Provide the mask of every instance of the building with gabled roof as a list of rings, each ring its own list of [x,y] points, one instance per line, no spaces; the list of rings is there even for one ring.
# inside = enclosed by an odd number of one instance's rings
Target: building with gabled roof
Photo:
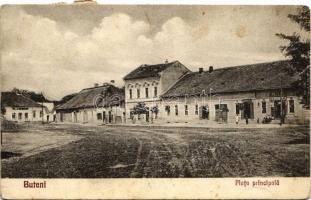
[[[181,63],[179,61],[167,62],[160,64],[149,65],[145,64],[138,67],[123,78],[125,85],[125,102],[126,118],[131,122],[150,122],[157,118],[157,111],[161,101],[160,96],[181,78],[191,71]]]
[[[309,111],[303,108],[300,97],[297,96],[293,84],[299,78],[299,74],[290,74],[291,65],[288,60],[237,66],[214,69],[212,66],[207,69],[199,68],[198,72],[192,72],[179,62],[175,62],[152,65],[142,65],[137,68],[124,77],[125,85],[125,106],[128,122],[137,123],[137,121],[165,123],[174,122],[183,123],[236,123],[234,122],[243,123],[278,123],[281,121],[287,123],[303,123],[309,120]]]
[[[110,83],[105,83],[100,86],[97,84],[90,88],[86,88],[82,90],[67,102],[61,105],[57,106],[56,110],[57,116],[57,121],[62,122],[87,123],[94,123],[98,124],[107,123],[119,123],[123,122],[125,118],[124,107],[124,91]]]
[[[257,91],[277,89],[283,88],[284,89],[289,89],[292,87],[292,83],[297,80],[298,76],[289,74],[290,64],[288,61],[278,61],[276,62],[262,63],[250,65],[246,65],[213,69],[206,71],[189,73],[180,80],[161,96],[166,98],[172,96],[196,95],[201,94],[204,89],[207,93],[211,87],[213,93],[227,93],[240,92]]]
[[[296,74],[292,75],[289,73],[291,66],[289,61],[277,61],[271,62],[238,66],[215,69],[211,66],[207,71],[201,70],[197,72],[188,73],[161,96],[166,112],[166,117],[168,121],[187,122],[202,119],[209,123],[218,122],[229,122],[234,123],[237,118],[245,124],[246,120],[251,123],[267,123],[271,121],[279,122],[283,117],[286,123],[296,123],[308,120],[308,116],[300,103],[300,99],[295,93],[295,89],[292,84],[300,77]],[[172,114],[169,110],[173,110]]]
[[[14,92],[1,92],[1,109],[3,117],[7,120],[17,122],[46,122],[50,120],[44,116],[48,115],[46,105],[34,101],[25,95]],[[51,116],[50,121],[54,120]]]

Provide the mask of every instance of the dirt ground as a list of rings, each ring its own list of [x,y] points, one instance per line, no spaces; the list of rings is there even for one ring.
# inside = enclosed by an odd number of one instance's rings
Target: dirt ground
[[[18,132],[4,132],[2,143],[2,177],[24,178],[28,177],[53,178],[105,178],[152,177],[156,178],[167,177],[239,177],[262,176],[277,176],[298,177],[309,176],[309,161],[310,157],[309,134],[309,127],[302,126],[270,129],[258,128],[239,129],[235,128],[193,128],[155,127],[95,126],[50,124],[48,125],[37,125],[28,127]]]

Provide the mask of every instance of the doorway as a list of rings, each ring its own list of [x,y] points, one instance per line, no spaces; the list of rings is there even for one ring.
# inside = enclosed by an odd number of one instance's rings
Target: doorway
[[[146,122],[149,122],[149,115],[150,117],[149,113],[149,109],[150,108],[146,107]]]
[[[77,123],[77,112],[74,112],[74,123]]]
[[[108,122],[111,123],[112,123],[113,116],[112,115],[111,111],[109,111],[108,114]]]
[[[244,119],[246,118],[250,119],[254,119],[253,104],[254,103],[250,100],[245,100],[242,105],[243,108],[242,113],[242,118]]]
[[[106,123],[106,113],[107,112],[103,111],[103,122]]]
[[[202,119],[206,119],[209,120],[209,111],[208,106],[202,106],[200,107],[201,111],[201,117]]]
[[[228,111],[229,111],[227,107],[227,104],[216,104],[215,107],[215,121],[220,122],[227,122],[228,116]]]
[[[63,122],[64,118],[64,113],[60,113],[60,122]]]
[[[271,113],[273,118],[274,117],[276,119],[280,119],[282,114],[284,115],[286,112],[286,105],[284,101],[282,103],[282,110],[281,107],[281,101],[279,100],[275,100],[274,103],[274,107],[271,108]]]
[[[87,111],[83,111],[83,123],[87,123],[88,121],[88,116]]]

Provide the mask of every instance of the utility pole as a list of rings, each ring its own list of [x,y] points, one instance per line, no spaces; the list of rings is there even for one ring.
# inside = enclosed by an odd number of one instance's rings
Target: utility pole
[[[210,88],[209,91],[209,116],[208,116],[210,121],[211,118],[211,114],[212,102],[212,90],[214,89]]]
[[[280,91],[281,105],[280,112],[281,116],[280,125],[281,126],[283,122],[283,96],[282,81],[282,75],[280,78],[281,87]]]
[[[44,111],[43,104],[43,100],[44,102],[43,97],[43,92],[41,92],[42,100],[41,105],[42,119],[42,124],[44,124],[44,114],[43,109]]]
[[[211,109],[211,94],[212,88],[210,88],[209,91],[209,104],[210,108],[208,109]]]
[[[221,99],[219,96],[219,121],[221,117],[221,121],[223,121],[222,116],[221,103]]]

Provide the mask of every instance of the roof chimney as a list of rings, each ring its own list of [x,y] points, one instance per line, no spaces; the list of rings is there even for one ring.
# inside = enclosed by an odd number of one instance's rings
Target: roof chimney
[[[168,59],[166,59],[165,62],[165,64],[168,64]]]
[[[213,66],[210,66],[209,69],[209,73],[213,72]]]
[[[203,68],[200,67],[199,70],[200,75],[203,71]]]
[[[100,84],[96,83],[95,82],[94,87],[98,87],[99,85]]]

